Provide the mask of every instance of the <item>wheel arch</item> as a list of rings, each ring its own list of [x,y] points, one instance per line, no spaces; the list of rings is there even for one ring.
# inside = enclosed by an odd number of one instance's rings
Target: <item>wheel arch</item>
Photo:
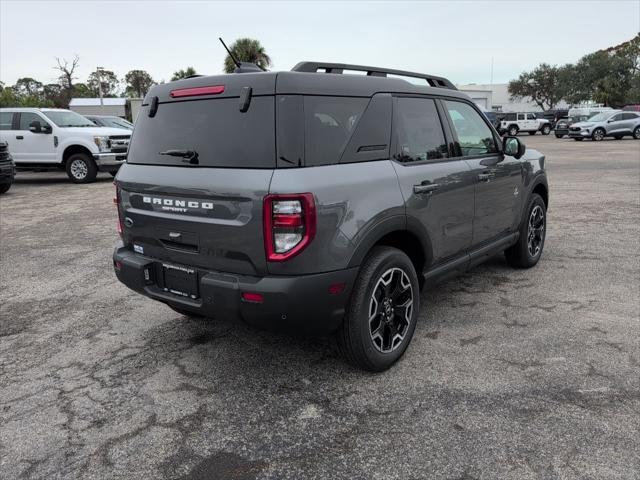
[[[73,144],[66,147],[63,152],[62,159],[62,163],[65,167],[67,161],[71,155],[78,153],[84,153],[88,155],[93,160],[93,153],[86,147],[82,145],[77,144]]]

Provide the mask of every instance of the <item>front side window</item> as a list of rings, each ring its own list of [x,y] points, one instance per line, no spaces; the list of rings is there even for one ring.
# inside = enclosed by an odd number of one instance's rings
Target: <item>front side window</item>
[[[403,98],[397,98],[394,131],[396,132],[397,148],[394,158],[403,163],[446,158],[448,154],[447,146],[441,123],[434,100],[418,98]]]
[[[35,121],[38,121],[42,127],[48,126],[48,124],[42,117],[37,114],[28,112],[24,112],[20,114],[19,130],[29,130],[30,124]]]
[[[518,114],[517,117],[518,120],[523,120],[525,119],[525,115],[523,114]]]
[[[13,114],[12,112],[0,112],[0,130],[11,130],[12,128]]]
[[[611,121],[618,121],[622,120],[622,114],[616,114],[618,115],[614,115],[610,120]]]
[[[462,156],[472,156],[490,154],[496,154],[498,150],[495,139],[489,127],[482,118],[479,113],[468,104],[462,102],[445,100],[444,103],[452,121],[454,129],[457,135]]]
[[[536,115],[532,113],[528,113],[530,114],[527,114],[527,119],[530,120],[536,120]]]

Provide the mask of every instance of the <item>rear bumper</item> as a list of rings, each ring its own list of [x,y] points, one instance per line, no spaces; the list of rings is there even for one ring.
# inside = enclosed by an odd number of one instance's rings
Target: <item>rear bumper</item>
[[[126,159],[126,154],[122,153],[114,154],[116,153],[103,153],[99,154],[94,154],[93,157],[97,166],[100,171],[114,171],[118,170],[121,165],[125,163]]]
[[[313,275],[256,277],[204,270],[198,270],[199,298],[194,300],[164,291],[154,277],[162,270],[160,261],[135,253],[125,247],[116,247],[113,257],[115,272],[118,279],[131,289],[148,297],[178,308],[209,317],[225,317],[238,318],[251,325],[266,329],[306,335],[326,335],[336,330],[342,321],[358,267]],[[243,292],[257,293],[263,296],[263,303],[246,302],[241,296]],[[344,289],[339,293],[329,294],[329,286],[344,283]]]
[[[0,165],[0,183],[9,183],[13,182],[15,175],[15,164],[11,163]]]

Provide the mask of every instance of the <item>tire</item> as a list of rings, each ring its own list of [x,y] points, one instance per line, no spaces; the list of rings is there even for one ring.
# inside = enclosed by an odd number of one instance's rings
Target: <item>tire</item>
[[[70,180],[74,183],[89,183],[94,181],[97,175],[97,167],[93,159],[88,154],[82,153],[74,153],[66,160],[66,172]]]
[[[541,132],[544,135],[549,135],[551,131],[551,127],[548,125],[546,125],[542,127]]]
[[[633,132],[633,138],[637,140],[640,140],[640,126],[639,126],[635,128]]]
[[[601,128],[596,128],[592,133],[591,137],[593,141],[602,141],[604,138],[606,134],[605,130]]]
[[[555,137],[558,139],[562,139],[563,137],[563,135],[555,134]]]
[[[508,131],[509,136],[517,136],[517,135],[519,131],[518,127],[515,125],[511,125],[513,126],[508,127],[507,133]]]
[[[579,138],[575,137],[574,140],[577,141],[583,141],[583,138]]]
[[[393,365],[405,352],[414,333],[419,311],[420,301],[418,279],[412,262],[404,252],[392,247],[375,247],[365,260],[357,277],[344,320],[337,334],[338,349],[351,364],[362,369],[377,372],[384,371]]]
[[[526,213],[519,230],[520,235],[517,243],[505,251],[505,256],[508,264],[515,268],[531,268],[537,264],[541,256],[544,246],[546,234],[546,207],[544,202],[540,195],[534,193],[531,197],[529,203]]]
[[[615,140],[619,140],[623,139],[623,135],[615,135],[614,138]]]
[[[533,132],[531,131],[527,133],[531,134],[529,135],[536,135],[536,133],[534,130]]]
[[[2,183],[4,184],[0,184],[0,194],[5,194],[11,187],[12,183]]]

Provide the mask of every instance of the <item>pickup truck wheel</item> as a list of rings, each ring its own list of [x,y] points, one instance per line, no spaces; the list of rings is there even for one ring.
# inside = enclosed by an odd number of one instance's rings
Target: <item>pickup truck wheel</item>
[[[559,139],[563,138],[563,135],[557,134],[555,134],[555,137]]]
[[[574,137],[574,140],[577,141],[583,141],[583,138]]]
[[[88,154],[82,153],[75,153],[68,158],[66,164],[66,172],[68,176],[73,183],[88,183],[94,181],[97,175],[97,167],[93,159]]]
[[[0,184],[0,194],[4,194],[5,193],[10,189],[12,184],[10,183],[3,183],[5,184]]]
[[[393,247],[375,247],[365,261],[359,272],[343,322],[337,334],[338,348],[350,363],[360,368],[371,371],[384,371],[390,367],[403,355],[409,344],[415,330],[419,309],[419,287],[417,275],[411,261],[405,253]]]
[[[545,125],[541,130],[541,133],[544,135],[549,135],[551,131],[551,127],[549,125]]]
[[[531,135],[535,135],[537,133],[535,131],[534,131],[527,132]]]
[[[635,128],[633,132],[633,138],[637,140],[640,140],[640,126],[639,126]]]
[[[513,125],[508,128],[508,132],[509,136],[515,136],[517,135],[519,130],[517,126],[515,125]]]
[[[518,268],[529,268],[535,266],[539,260],[543,250],[546,234],[546,208],[541,196],[537,194],[533,194],[529,202],[526,215],[519,229],[519,238],[517,243],[505,251],[505,256],[508,264],[513,267]]]
[[[592,136],[592,140],[595,141],[601,141],[605,138],[605,134],[606,132],[601,128],[597,128],[593,131]]]

